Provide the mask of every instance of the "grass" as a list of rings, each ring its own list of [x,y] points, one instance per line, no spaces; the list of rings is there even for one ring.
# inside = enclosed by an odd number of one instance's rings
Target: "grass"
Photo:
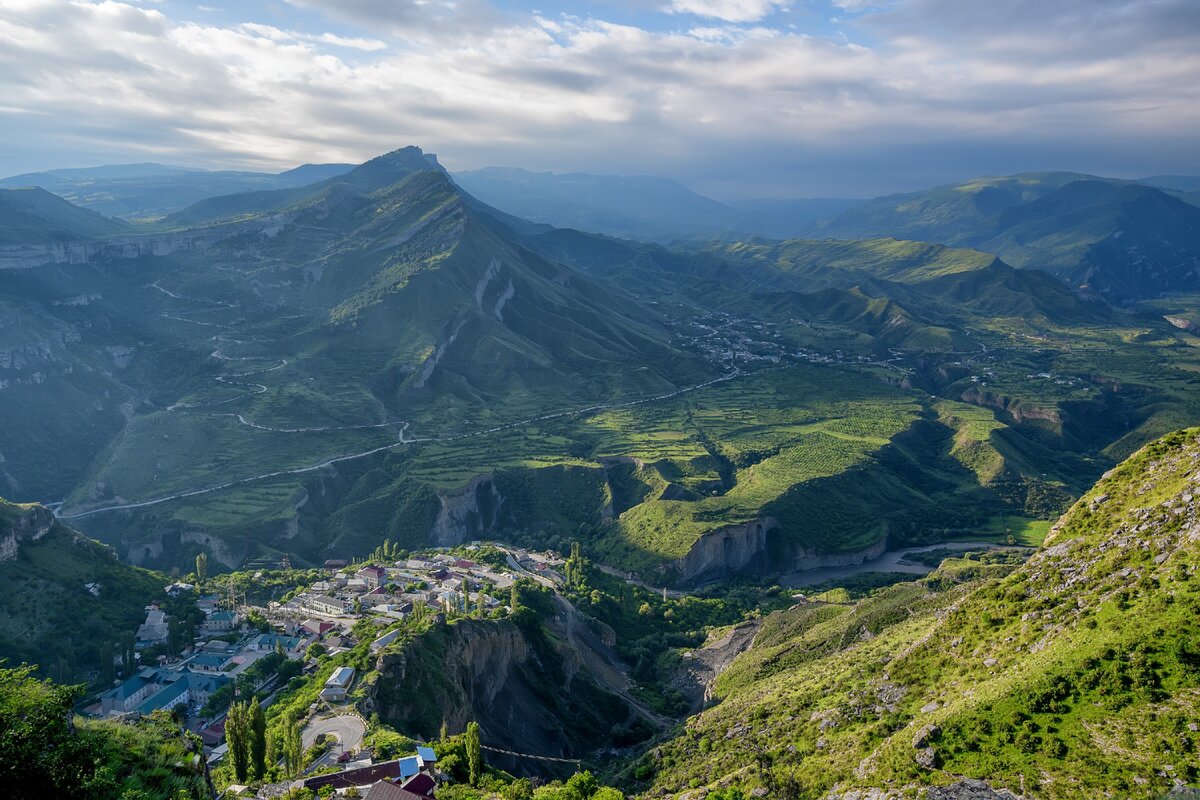
[[[764,787],[778,796],[811,796],[884,786],[903,793],[968,777],[1051,800],[1085,797],[1158,798],[1176,777],[1188,784],[1200,778],[1200,760],[1187,727],[1200,702],[1200,590],[1193,576],[1200,565],[1200,550],[1191,531],[1200,510],[1190,489],[1200,460],[1200,428],[1149,445],[1085,495],[1059,523],[1041,550],[1022,566],[952,557],[922,580],[881,589],[852,605],[802,605],[766,618],[758,643],[717,680],[721,703],[691,719],[678,735],[628,772],[643,775],[642,796],[675,796],[687,790],[729,782],[747,789]],[[923,747],[932,747],[933,766],[920,766],[915,757]],[[768,766],[747,768],[747,751]]]
[[[1015,544],[1027,547],[1041,547],[1053,523],[1053,520],[1040,520],[1017,516],[1001,516],[989,519],[987,525],[980,529],[978,539],[980,541],[1006,542],[1011,538]],[[961,535],[950,540],[972,541],[975,533]]]

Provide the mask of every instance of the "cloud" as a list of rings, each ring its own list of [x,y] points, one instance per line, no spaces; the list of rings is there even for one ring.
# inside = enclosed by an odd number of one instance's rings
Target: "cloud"
[[[126,159],[282,169],[306,161],[355,161],[411,142],[439,152],[453,168],[508,164],[544,169],[666,174],[731,194],[857,194],[899,189],[976,173],[1048,168],[1129,174],[1200,169],[1191,133],[1200,128],[1200,26],[1192,25],[1191,2],[1160,0],[1140,15],[1132,4],[1097,0],[1101,20],[1089,18],[1084,2],[1041,3],[995,0],[975,17],[950,0],[904,0],[860,18],[869,35],[834,38],[766,26],[712,22],[686,30],[658,30],[592,18],[487,13],[467,19],[470,0],[450,4],[328,0],[329,19],[359,20],[356,28],[314,29],[311,13],[283,25],[186,23],[169,17],[169,6],[150,8],[113,1],[10,0],[0,6],[0,169],[24,173],[37,162],[49,166]],[[309,9],[324,9],[327,0],[303,0]]]
[[[671,13],[688,14],[735,23],[757,22],[789,4],[777,0],[673,0],[667,9]]]

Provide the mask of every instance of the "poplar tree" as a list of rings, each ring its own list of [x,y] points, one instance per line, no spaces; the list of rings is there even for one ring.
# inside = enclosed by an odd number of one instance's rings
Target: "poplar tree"
[[[240,783],[244,783],[248,779],[249,770],[251,738],[249,708],[245,702],[231,704],[226,718],[225,732],[229,755],[233,764],[236,780]]]
[[[477,786],[482,772],[482,755],[479,725],[473,721],[467,725],[465,736],[465,745],[469,769],[469,781],[472,786]]]
[[[252,700],[252,705],[250,711],[250,754],[253,773],[256,779],[262,779],[266,769],[266,718],[260,703]]]

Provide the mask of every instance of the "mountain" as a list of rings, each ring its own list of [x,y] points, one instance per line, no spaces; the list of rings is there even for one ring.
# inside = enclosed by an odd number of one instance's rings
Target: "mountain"
[[[43,670],[65,682],[83,681],[85,675],[100,668],[102,658],[113,656],[115,642],[133,633],[145,618],[144,606],[161,596],[166,577],[120,562],[115,551],[58,523],[50,510],[40,505],[16,505],[0,499],[0,581],[5,589],[0,595],[0,657],[15,665],[24,662],[42,665]],[[86,636],[70,635],[85,630]]]
[[[417,148],[404,148],[307,187],[209,198],[165,219],[138,247],[83,264],[48,264],[17,272],[4,288],[12,380],[0,388],[0,403],[27,423],[0,433],[4,481],[18,498],[66,498],[62,512],[140,563],[178,564],[205,548],[227,566],[288,551],[316,559],[325,549],[357,548],[376,535],[380,516],[415,544],[436,534],[440,492],[502,466],[576,466],[565,439],[542,432],[524,442],[522,420],[546,425],[570,412],[667,395],[719,376],[722,370],[697,353],[678,350],[664,315],[616,286],[552,261],[525,247],[501,219],[464,194]],[[211,492],[232,480],[236,509],[214,515]],[[470,517],[451,517],[441,524],[461,537]],[[146,503],[145,509],[92,513]],[[479,446],[469,460],[453,452]]]
[[[843,198],[812,198],[808,199],[754,199],[741,201],[733,204],[743,214],[733,224],[726,236],[741,234],[777,239],[788,239],[809,235],[820,227],[822,222],[864,204],[866,200]]]
[[[1189,429],[1151,443],[1107,475],[1057,522],[1041,548],[1022,564],[1003,552],[948,559],[927,578],[877,591],[856,603],[820,594],[764,619],[751,647],[716,680],[713,706],[689,720],[679,735],[646,755],[629,772],[642,777],[645,796],[683,797],[702,787],[764,788],[768,797],[911,797],[922,786],[940,798],[1034,796],[1051,800],[1085,797],[1161,798],[1175,782],[1194,783],[1200,771],[1193,740],[1194,700],[1200,688],[1200,597],[1194,574],[1200,562],[1200,496],[1194,491],[1200,459],[1200,429]]]
[[[34,249],[0,289],[0,413],[17,423],[0,430],[0,486],[17,500],[62,500],[61,516],[143,566],[184,567],[202,550],[223,567],[311,564],[371,551],[386,537],[408,549],[492,537],[559,549],[578,539],[610,563],[676,584],[866,558],[882,548],[986,529],[1000,516],[1054,516],[1111,463],[1167,428],[1196,419],[1189,333],[1163,318],[1184,319],[1192,310],[1173,306],[1128,316],[1080,299],[1051,275],[1015,268],[983,251],[895,240],[716,243],[670,248],[522,221],[470,196],[419,148],[403,148],[309,185],[206,198],[118,245],[66,258],[57,248]]]
[[[1001,178],[984,178],[916,193],[879,198],[835,217],[820,227],[821,235],[843,238],[893,237],[972,247],[998,255],[1013,266],[1043,269],[1074,286],[1121,304],[1169,292],[1194,291],[1200,283],[1200,208],[1169,193],[1139,184],[1068,173],[1030,173]]]
[[[1200,209],[1154,188],[1137,185],[1117,185],[1099,181],[1075,181],[1030,203],[1004,210],[995,219],[995,234],[977,245],[982,249],[996,253],[1017,266],[1039,268],[1061,277],[1070,285],[1085,288],[1118,303],[1168,292],[1195,291],[1200,285]]]
[[[0,180],[0,188],[40,187],[77,205],[107,216],[131,220],[156,219],[207,197],[241,192],[295,187],[326,179],[350,170],[353,164],[308,164],[276,174],[242,171],[211,171],[147,163],[58,170],[18,175]]]
[[[96,212],[78,207],[63,199],[42,189],[0,189],[0,245],[47,244],[98,238],[130,232],[132,227],[122,221],[107,218]]]
[[[600,233],[637,238],[658,238],[715,233],[730,227],[739,214],[732,208],[697,194],[670,179],[644,176],[608,176],[579,173],[559,174],[510,168],[489,167],[484,169],[454,173],[455,182],[480,200],[510,214],[536,222]]]
[[[1170,175],[1160,175],[1137,179],[1137,183],[1163,189],[1170,189],[1185,192],[1200,192],[1200,176]]]

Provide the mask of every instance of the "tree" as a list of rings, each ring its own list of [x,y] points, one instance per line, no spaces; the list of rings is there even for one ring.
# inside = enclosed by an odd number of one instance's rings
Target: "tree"
[[[295,719],[289,719],[285,724],[283,748],[286,768],[289,775],[296,775],[303,766],[303,747],[299,724]]]
[[[600,787],[592,797],[592,800],[625,800],[624,794],[615,788],[604,786],[606,787]]]
[[[136,667],[135,648],[135,635],[132,633],[125,633],[122,638],[123,653],[122,657],[123,675],[126,678],[131,677]]]
[[[468,761],[469,773],[469,783],[473,786],[477,786],[482,772],[482,756],[479,725],[473,721],[467,725],[465,737],[465,747]]]
[[[530,780],[526,778],[522,778],[512,782],[505,787],[503,793],[505,800],[533,800],[534,794],[532,785]]]
[[[253,774],[256,779],[262,779],[266,770],[266,718],[260,703],[252,700],[249,724],[251,737],[250,742],[250,755]]]
[[[509,603],[511,612],[515,613],[519,607],[520,601],[519,589],[515,583],[510,587],[510,599]]]
[[[566,786],[574,790],[578,793],[582,800],[590,800],[599,788],[599,784],[597,780],[590,771],[584,771],[575,774],[567,781]]]
[[[229,755],[233,764],[236,780],[240,783],[244,783],[248,778],[249,770],[251,738],[250,723],[250,711],[246,702],[232,704],[228,712],[225,725],[225,732]]]
[[[111,642],[106,640],[99,645],[100,682],[106,689],[112,685],[115,679],[113,646]]]
[[[201,552],[195,557],[195,563],[198,587],[202,587],[206,581],[208,564],[207,553]]]

